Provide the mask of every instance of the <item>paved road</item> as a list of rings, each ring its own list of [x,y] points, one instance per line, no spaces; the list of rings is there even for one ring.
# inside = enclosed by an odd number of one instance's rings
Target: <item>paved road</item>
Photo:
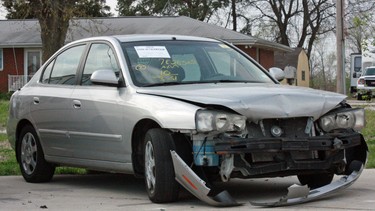
[[[179,202],[167,204],[153,204],[148,199],[142,179],[137,179],[129,175],[101,174],[103,175],[62,175],[55,176],[51,183],[35,184],[26,183],[21,176],[6,176],[0,177],[0,210],[39,210],[43,209],[54,210],[164,210],[217,210],[217,208],[211,207],[205,204],[186,192],[181,193]],[[315,210],[319,209],[330,210],[375,210],[375,169],[366,169],[355,184],[347,189],[321,200],[304,204],[278,208],[261,208],[250,205],[249,199],[267,200],[282,195],[286,193],[286,188],[297,181],[295,177],[271,179],[240,180],[236,180],[220,185],[224,188],[227,189],[238,202],[245,203],[239,207],[229,208],[232,210],[247,210],[251,209],[270,210]]]

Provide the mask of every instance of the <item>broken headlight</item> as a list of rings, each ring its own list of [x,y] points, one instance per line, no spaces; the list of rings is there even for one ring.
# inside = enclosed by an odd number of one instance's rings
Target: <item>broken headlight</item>
[[[246,125],[246,117],[240,115],[228,113],[227,112],[207,110],[199,110],[196,114],[196,127],[199,132],[209,132],[214,131],[225,132],[242,131],[245,129]]]
[[[320,126],[323,131],[328,132],[329,132],[335,129],[349,129],[349,128],[353,129],[357,131],[361,130],[365,125],[365,118],[364,109],[357,108],[359,109],[353,109],[331,113],[320,118],[319,123]]]

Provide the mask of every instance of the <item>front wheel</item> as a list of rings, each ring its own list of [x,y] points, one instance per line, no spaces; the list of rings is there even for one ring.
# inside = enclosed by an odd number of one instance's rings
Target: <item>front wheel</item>
[[[171,155],[170,150],[174,150],[175,146],[172,134],[165,130],[157,128],[158,129],[152,129],[147,132],[145,137],[144,150],[145,182],[149,198],[152,202],[159,203],[172,202],[178,199],[179,186],[177,181],[175,180],[175,176],[173,164]]]
[[[44,182],[50,181],[52,178],[55,170],[55,166],[47,162],[44,158],[44,154],[38,137],[33,127],[27,124],[22,130],[20,134],[20,138],[18,142],[17,152],[19,165],[22,175],[27,182],[35,183]]]
[[[315,189],[326,185],[331,183],[333,179],[334,174],[330,173],[323,173],[319,174],[314,174],[302,175],[298,175],[298,178],[302,186],[303,185],[309,185],[307,186],[311,189]]]

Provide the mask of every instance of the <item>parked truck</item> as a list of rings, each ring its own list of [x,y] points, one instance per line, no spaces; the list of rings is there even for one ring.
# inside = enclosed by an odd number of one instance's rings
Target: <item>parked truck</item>
[[[361,75],[362,60],[362,56],[361,53],[352,53],[350,56],[350,92],[353,96],[357,91],[357,83],[358,79]]]
[[[361,61],[362,59],[361,75],[358,79],[356,88],[357,94],[357,99],[360,100],[366,99],[369,100],[375,93],[375,50],[374,41],[373,39],[369,39],[362,42],[362,56]]]
[[[357,96],[357,100],[362,100],[365,95],[365,99],[370,99],[375,93],[375,77],[373,73],[375,68],[375,49],[374,40],[370,39],[362,41],[362,53],[352,53],[350,56],[350,93]]]

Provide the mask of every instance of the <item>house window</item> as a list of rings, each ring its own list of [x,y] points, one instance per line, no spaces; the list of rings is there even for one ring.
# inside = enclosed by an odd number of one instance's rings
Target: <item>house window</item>
[[[27,75],[30,76],[34,75],[36,71],[40,68],[41,64],[41,51],[39,50],[27,50],[26,53],[26,65]]]
[[[0,71],[4,70],[3,69],[3,49],[0,49]]]
[[[305,71],[302,71],[302,76],[301,74],[302,78],[302,82],[303,81],[307,80],[305,78]]]

